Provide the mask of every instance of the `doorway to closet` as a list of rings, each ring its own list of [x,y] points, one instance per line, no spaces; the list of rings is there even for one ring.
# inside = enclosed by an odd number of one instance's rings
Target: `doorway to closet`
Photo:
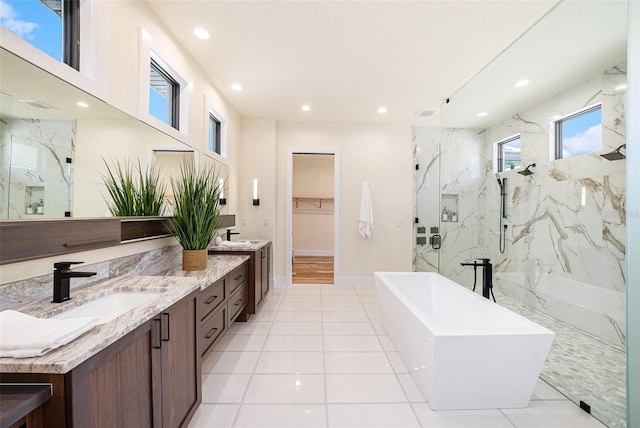
[[[335,284],[336,238],[336,203],[335,199],[336,155],[331,152],[291,152],[290,187],[291,191],[289,217],[291,245],[290,256],[290,284]]]

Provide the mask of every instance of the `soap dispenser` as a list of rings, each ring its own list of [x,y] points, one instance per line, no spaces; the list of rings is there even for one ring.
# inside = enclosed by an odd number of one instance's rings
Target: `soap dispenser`
[[[43,214],[44,212],[44,206],[43,199],[40,199],[36,206],[36,213],[39,214]]]
[[[443,222],[447,222],[448,220],[448,211],[446,207],[444,207],[442,214],[442,220]]]

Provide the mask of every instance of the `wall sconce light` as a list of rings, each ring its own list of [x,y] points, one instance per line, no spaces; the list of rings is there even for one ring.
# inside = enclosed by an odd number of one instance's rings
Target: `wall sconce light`
[[[224,179],[220,177],[219,182],[220,192],[220,196],[219,201],[220,205],[226,205],[227,202],[225,197],[224,194]]]
[[[258,179],[254,179],[253,182],[253,204],[254,206],[258,206],[260,203],[260,201],[258,197]]]

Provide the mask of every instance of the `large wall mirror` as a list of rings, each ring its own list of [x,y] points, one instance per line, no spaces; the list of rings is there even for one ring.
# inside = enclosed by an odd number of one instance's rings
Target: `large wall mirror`
[[[437,227],[442,238],[439,250],[427,245],[416,247],[416,270],[437,271],[471,288],[474,283],[473,270],[460,266],[460,262],[482,257],[490,258],[494,267],[494,289],[497,302],[556,332],[554,345],[541,375],[542,379],[610,427],[625,427],[625,347],[626,343],[625,258],[626,238],[625,213],[625,108],[627,27],[626,2],[564,2],[560,4],[458,91],[442,106],[440,128],[415,128],[418,164],[431,166],[416,175],[418,226]]]
[[[141,161],[142,168],[153,161],[172,175],[185,155],[197,161],[198,153],[186,145],[65,82],[4,49],[0,50],[0,219],[44,219],[69,217],[90,218],[109,216],[102,177],[105,172],[105,162]],[[201,153],[202,163],[215,161]],[[228,168],[221,165],[224,175]]]

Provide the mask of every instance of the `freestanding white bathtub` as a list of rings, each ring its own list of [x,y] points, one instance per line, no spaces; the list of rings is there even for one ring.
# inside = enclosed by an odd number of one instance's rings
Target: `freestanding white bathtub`
[[[527,406],[555,336],[553,332],[491,301],[436,273],[398,273],[376,272],[375,277],[383,325],[419,387],[433,410],[460,409],[515,408]]]

